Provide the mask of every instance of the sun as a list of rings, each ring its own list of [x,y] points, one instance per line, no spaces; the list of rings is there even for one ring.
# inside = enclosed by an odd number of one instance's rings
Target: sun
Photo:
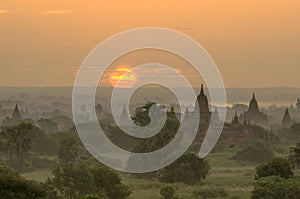
[[[132,87],[135,84],[136,80],[135,74],[132,72],[130,67],[126,66],[121,66],[111,73],[110,78],[110,82],[113,87],[117,87],[126,88]]]

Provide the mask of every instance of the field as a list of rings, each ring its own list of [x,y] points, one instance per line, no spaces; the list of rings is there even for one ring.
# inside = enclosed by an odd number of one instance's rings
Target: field
[[[251,193],[253,186],[255,171],[255,166],[248,163],[235,161],[229,159],[235,154],[237,149],[227,149],[220,152],[212,153],[207,157],[211,167],[211,169],[207,178],[197,185],[189,186],[181,183],[167,184],[175,188],[177,195],[184,199],[204,198],[199,196],[199,191],[207,193],[206,195],[210,195],[211,193],[220,191],[220,188],[225,190],[226,196],[219,196],[214,198],[233,198],[237,199],[239,198],[246,199],[251,197]],[[168,185],[165,183],[161,183],[161,182],[135,178],[129,174],[119,173],[123,183],[129,186],[132,190],[131,199],[161,199],[160,192],[161,187]],[[28,179],[33,179],[41,182],[46,180],[49,177],[51,177],[51,171],[41,170],[23,174],[24,177]]]

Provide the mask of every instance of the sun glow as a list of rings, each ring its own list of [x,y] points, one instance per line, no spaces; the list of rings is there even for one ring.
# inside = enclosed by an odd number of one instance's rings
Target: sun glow
[[[117,87],[126,88],[132,87],[135,83],[136,82],[136,78],[134,74],[131,70],[132,69],[126,66],[123,66],[116,69],[116,70],[111,73],[110,78],[110,82],[113,87]]]

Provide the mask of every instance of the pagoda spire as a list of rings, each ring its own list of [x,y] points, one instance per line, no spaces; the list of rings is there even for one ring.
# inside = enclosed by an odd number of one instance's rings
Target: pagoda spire
[[[204,94],[203,84],[201,84],[201,87],[200,94]]]
[[[256,99],[255,94],[255,92],[253,92],[253,99],[255,100]]]
[[[14,123],[18,123],[21,122],[22,118],[18,107],[18,104],[16,104],[12,115],[12,120]]]
[[[288,126],[292,124],[292,121],[289,113],[288,108],[286,108],[282,121],[282,125],[284,126]]]
[[[129,121],[129,117],[127,111],[126,106],[124,103],[123,108],[120,118],[119,122],[121,123],[125,123],[125,124]]]

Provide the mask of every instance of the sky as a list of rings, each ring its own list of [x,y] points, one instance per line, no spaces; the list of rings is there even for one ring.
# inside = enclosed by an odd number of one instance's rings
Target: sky
[[[129,29],[152,26],[173,29],[188,35],[200,43],[208,52],[214,60],[222,75],[226,87],[279,87],[283,86],[300,87],[300,80],[299,76],[300,68],[300,1],[294,0],[253,0],[249,1],[231,0],[213,0],[209,1],[191,0],[157,0],[145,1],[129,0],[123,1],[112,0],[108,1],[100,0],[75,1],[69,0],[0,0],[0,86],[72,86],[74,81],[77,69],[91,50],[102,41],[115,34]],[[158,52],[154,56],[153,52],[144,52],[145,59],[135,58],[138,56],[126,56],[115,61],[110,70],[114,71],[123,66],[133,67],[140,63],[155,58],[166,61],[166,57]],[[178,69],[187,75],[193,85],[199,86],[199,78],[188,74],[193,74],[192,69],[182,62]],[[180,61],[176,58],[172,58],[169,64],[179,65]],[[110,73],[102,80],[109,85]]]

